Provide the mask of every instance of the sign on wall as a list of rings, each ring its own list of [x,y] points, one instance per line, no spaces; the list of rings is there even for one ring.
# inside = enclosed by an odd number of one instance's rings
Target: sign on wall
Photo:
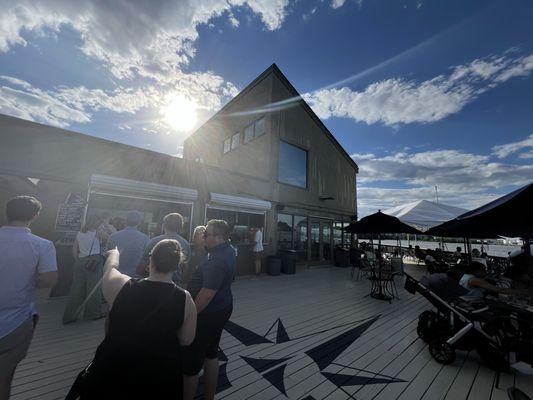
[[[81,228],[85,210],[85,201],[77,194],[70,193],[65,203],[59,205],[55,225],[55,232],[78,232]]]

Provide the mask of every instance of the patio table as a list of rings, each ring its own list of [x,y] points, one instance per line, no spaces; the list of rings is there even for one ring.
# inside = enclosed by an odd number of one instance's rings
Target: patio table
[[[392,270],[390,265],[382,261],[377,261],[374,266],[370,271],[371,273],[368,279],[371,281],[371,290],[369,296],[376,299],[388,301],[390,302],[394,297],[388,285],[392,278]]]

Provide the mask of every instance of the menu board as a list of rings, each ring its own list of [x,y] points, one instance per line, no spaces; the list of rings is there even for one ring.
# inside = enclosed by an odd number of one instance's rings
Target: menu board
[[[76,232],[80,231],[85,209],[85,203],[79,194],[69,193],[68,197],[64,204],[59,205],[56,219],[55,228],[55,232]]]
[[[78,231],[81,229],[81,225],[85,207],[83,204],[61,204],[58,208],[57,216],[55,226],[55,231],[60,232],[67,232]]]

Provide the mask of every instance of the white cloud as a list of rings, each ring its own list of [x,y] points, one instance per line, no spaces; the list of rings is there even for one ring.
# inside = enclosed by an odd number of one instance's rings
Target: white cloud
[[[28,88],[25,82],[21,88],[15,88],[4,86],[0,86],[0,112],[17,117],[57,126],[62,127],[68,127],[70,122],[86,123],[90,121],[90,114],[84,111],[71,106],[57,98],[31,86]]]
[[[370,154],[353,154],[352,158],[358,163],[360,170],[358,177],[358,201],[362,211],[371,212],[422,199],[433,200],[435,196],[434,187],[438,185],[439,200],[444,203],[464,208],[474,208],[499,196],[489,193],[510,186],[520,186],[531,182],[533,174],[533,165],[521,165],[491,162],[489,156],[475,154],[454,150],[436,150],[414,153],[402,152],[387,156],[380,157]],[[397,182],[408,188],[393,189],[373,186],[382,186],[382,181]]]
[[[519,155],[520,158],[532,158],[531,155],[533,147],[533,133],[524,140],[506,144],[502,145],[494,146],[492,149],[493,154],[500,158],[500,159],[505,158],[511,154],[525,150],[530,150],[527,152],[525,152]]]
[[[169,0],[160,1],[155,4],[148,2],[109,2],[93,1],[74,2],[66,0],[20,0],[10,6],[4,6],[0,23],[0,51],[6,51],[16,45],[27,45],[25,35],[29,32],[41,34],[51,31],[58,32],[64,25],[68,25],[80,34],[82,41],[81,50],[88,56],[104,63],[114,75],[120,78],[132,78],[137,75],[152,78],[158,81],[173,82],[173,74],[189,62],[195,54],[194,43],[198,36],[197,26],[208,23],[211,19],[224,15],[235,25],[235,19],[230,11],[236,7],[247,7],[260,16],[267,29],[273,30],[280,27],[286,15],[286,9],[289,0],[230,0],[226,1],[200,0],[175,1]]]
[[[331,0],[331,7],[335,9],[339,8],[343,6],[346,0]]]
[[[158,108],[169,94],[180,95],[192,99],[199,105],[205,116],[222,106],[225,101],[239,93],[234,84],[211,72],[184,72],[184,68],[196,54],[195,42],[198,37],[198,27],[218,17],[226,18],[236,28],[239,24],[233,12],[238,8],[247,8],[260,17],[267,30],[279,29],[285,18],[289,0],[189,0],[185,1],[163,0],[155,4],[148,2],[104,2],[92,0],[81,2],[73,2],[69,0],[22,0],[4,5],[0,20],[0,52],[6,52],[17,46],[26,46],[34,35],[52,35],[59,39],[62,28],[67,27],[77,32],[81,40],[80,50],[88,57],[98,62],[115,77],[116,87],[110,90],[83,87],[58,87],[45,91],[15,77],[1,77],[5,85],[2,89],[3,97],[0,102],[0,112],[58,126],[64,127],[73,122],[88,123],[94,111],[107,110],[118,113],[134,113],[142,109],[153,108],[154,115],[158,115]],[[152,120],[158,130],[165,129],[164,124]]]
[[[421,82],[399,78],[391,78],[370,84],[362,91],[355,91],[347,87],[320,90],[304,96],[318,116],[325,119],[332,117],[348,118],[369,124],[380,123],[392,126],[400,124],[435,122],[460,111],[484,92],[514,77],[529,75],[533,69],[533,54],[528,56],[515,56],[517,50],[513,49],[500,56],[493,56],[475,60],[468,64],[454,67],[449,74],[439,75],[431,79]]]

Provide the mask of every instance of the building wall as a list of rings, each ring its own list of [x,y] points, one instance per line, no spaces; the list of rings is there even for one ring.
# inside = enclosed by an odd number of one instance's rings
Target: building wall
[[[279,154],[279,140],[283,140],[308,151],[308,189],[303,189],[280,183],[276,201],[289,204],[302,204],[304,207],[343,213],[347,215],[356,214],[356,170],[354,165],[344,156],[319,123],[311,117],[308,110],[301,104],[278,111],[276,117],[277,121],[276,126],[278,130],[272,132],[275,138],[276,146],[273,153],[276,157],[276,162],[272,164],[277,178],[277,160]],[[282,80],[276,79],[273,82],[273,101],[275,102],[287,99],[293,96],[291,92]],[[333,197],[333,200],[320,200],[320,197]]]
[[[201,157],[203,163],[224,168],[232,172],[245,173],[270,182],[270,190],[260,191],[248,185],[242,185],[235,194],[247,194],[287,206],[301,207],[318,212],[342,214],[348,218],[356,213],[356,169],[353,163],[346,159],[344,154],[330,138],[324,127],[312,118],[308,110],[301,104],[265,114],[240,115],[228,117],[232,113],[249,111],[264,105],[292,98],[294,94],[275,73],[271,72],[240,95],[184,142],[184,158],[191,160]],[[278,182],[278,164],[280,139],[308,150],[308,187],[304,189]],[[240,131],[242,140],[244,128],[264,115],[266,119],[266,134],[246,144],[242,144],[236,149],[223,154],[223,140]],[[319,197],[333,197],[333,200],[320,200]]]
[[[205,124],[184,142],[184,158],[190,160],[200,157],[205,164],[216,166],[232,171],[237,171],[254,177],[270,179],[268,172],[273,161],[270,151],[271,145],[271,137],[268,133],[271,129],[271,119],[269,114],[259,112],[248,115],[231,116],[235,113],[241,113],[261,107],[271,102],[272,76],[267,76],[248,89],[245,95],[241,94],[233,100],[220,112]],[[264,116],[266,124],[266,134],[243,145],[244,128]],[[224,154],[223,149],[223,141],[238,132],[241,136],[241,145],[236,149]]]

